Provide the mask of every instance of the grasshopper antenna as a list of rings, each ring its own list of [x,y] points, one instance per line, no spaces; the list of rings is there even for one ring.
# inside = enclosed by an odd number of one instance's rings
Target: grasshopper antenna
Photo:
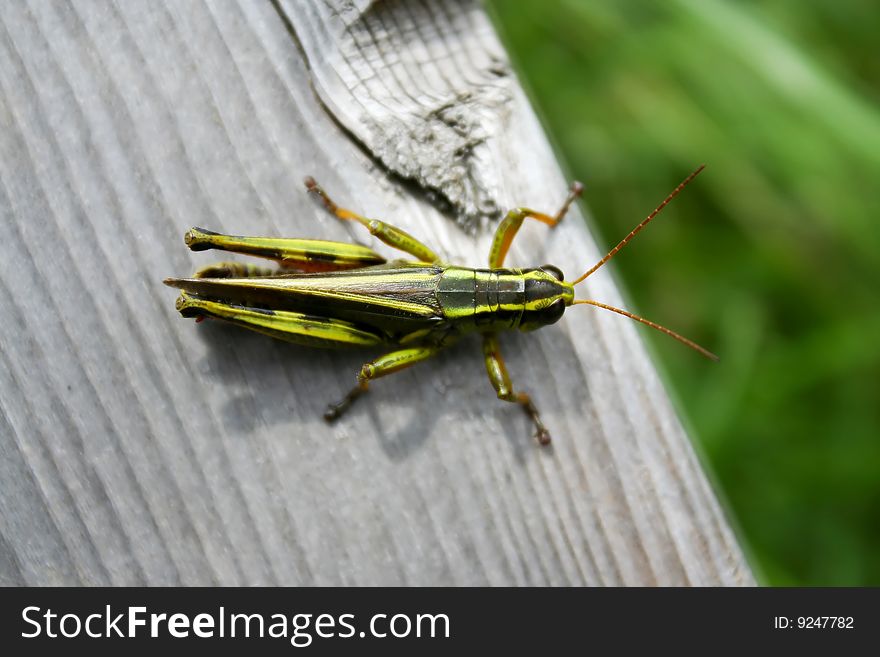
[[[684,189],[705,167],[705,164],[701,165],[676,187],[658,207],[639,224],[604,257],[584,274],[571,283],[576,285],[586,279],[613,257],[662,211],[668,203]]]
[[[590,269],[572,283],[572,287],[585,280],[613,257],[662,211],[669,202],[676,196],[704,169],[706,165],[700,165],[672,191],[660,205],[640,223],[604,257]],[[719,361],[718,356],[692,341],[665,327],[625,310],[593,300],[574,300],[571,305],[591,305],[623,315],[657,330],[671,337],[694,350],[710,360]]]
[[[716,362],[719,361],[719,357],[696,343],[663,326],[627,311],[616,307],[592,300],[574,300],[571,305],[591,305],[611,311],[630,318],[657,330],[671,337],[696,351],[705,357]]]

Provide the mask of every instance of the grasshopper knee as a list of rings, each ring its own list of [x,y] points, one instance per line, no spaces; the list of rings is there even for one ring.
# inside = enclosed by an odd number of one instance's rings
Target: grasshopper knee
[[[509,388],[500,388],[496,390],[498,399],[505,401],[512,402],[517,402],[519,401],[516,394]]]
[[[357,376],[357,381],[359,386],[364,389],[368,388],[369,381],[376,377],[376,369],[372,363],[365,363],[362,367]]]
[[[391,374],[435,355],[441,347],[429,346],[422,347],[408,348],[389,353],[363,365],[357,375],[357,384],[340,402],[330,405],[324,415],[326,421],[333,421],[340,417],[350,406],[353,401],[369,390],[369,382],[373,379]]]

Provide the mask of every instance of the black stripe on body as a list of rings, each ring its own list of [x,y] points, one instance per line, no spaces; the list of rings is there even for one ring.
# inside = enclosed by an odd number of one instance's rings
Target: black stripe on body
[[[166,283],[202,298],[274,310],[287,310],[316,316],[343,320],[378,329],[393,338],[443,322],[444,316],[436,295],[437,282],[443,271],[440,267],[397,264],[318,274],[290,274],[268,277],[233,279],[169,279]]]
[[[454,323],[459,332],[478,331],[508,330],[517,327],[522,316],[525,302],[525,284],[519,270],[508,270],[474,269],[458,267],[448,267],[439,283],[437,295],[445,316]]]

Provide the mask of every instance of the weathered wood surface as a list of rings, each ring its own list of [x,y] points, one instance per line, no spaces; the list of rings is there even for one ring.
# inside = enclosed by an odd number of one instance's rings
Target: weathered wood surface
[[[29,1],[0,4],[0,582],[6,584],[752,584],[752,576],[639,338],[636,326],[608,313],[573,308],[556,327],[503,340],[515,382],[536,396],[556,441],[551,449],[537,448],[521,411],[496,400],[484,373],[477,342],[465,342],[431,363],[384,380],[337,425],[329,428],[320,418],[325,404],[347,390],[360,363],[372,354],[310,351],[211,322],[197,326],[178,317],[163,276],[185,274],[212,258],[185,250],[181,235],[191,224],[238,233],[370,240],[355,227],[341,225],[306,196],[300,180],[311,173],[343,204],[392,221],[436,246],[448,260],[483,265],[495,209],[519,204],[554,209],[567,186],[483,11],[472,2],[168,2]],[[556,232],[527,225],[511,253],[512,264],[554,263],[573,275],[595,260],[599,254],[577,210]],[[595,299],[621,301],[607,271],[585,288]],[[460,223],[437,210],[445,204]]]

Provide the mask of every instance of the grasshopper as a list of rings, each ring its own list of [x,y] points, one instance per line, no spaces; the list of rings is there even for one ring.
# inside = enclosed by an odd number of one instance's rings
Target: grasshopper
[[[168,278],[164,283],[182,290],[175,307],[185,317],[219,319],[290,342],[317,347],[375,347],[394,344],[394,350],[361,366],[356,384],[340,401],[329,406],[324,416],[327,421],[338,419],[374,380],[429,359],[467,333],[479,333],[488,377],[499,399],[520,405],[534,424],[539,444],[549,445],[551,438],[530,395],[515,391],[499,348],[498,333],[511,330],[530,331],[557,322],[569,305],[591,305],[620,314],[661,331],[713,360],[718,358],[702,347],[668,329],[622,309],[592,300],[575,298],[574,287],[604,265],[639,232],[704,168],[700,166],[598,263],[570,283],[554,265],[523,269],[502,268],[510,245],[526,217],[556,227],[584,187],[575,181],[559,211],[553,216],[525,208],[512,209],[499,224],[490,249],[488,269],[477,269],[445,263],[435,252],[402,229],[339,207],[311,177],[304,179],[307,190],[320,198],[324,206],[339,219],[358,222],[383,243],[411,255],[415,260],[387,260],[365,246],[323,240],[230,236],[194,227],[185,234],[185,242],[192,251],[216,249],[276,260],[280,271],[234,262],[222,262],[199,269],[191,278]]]

